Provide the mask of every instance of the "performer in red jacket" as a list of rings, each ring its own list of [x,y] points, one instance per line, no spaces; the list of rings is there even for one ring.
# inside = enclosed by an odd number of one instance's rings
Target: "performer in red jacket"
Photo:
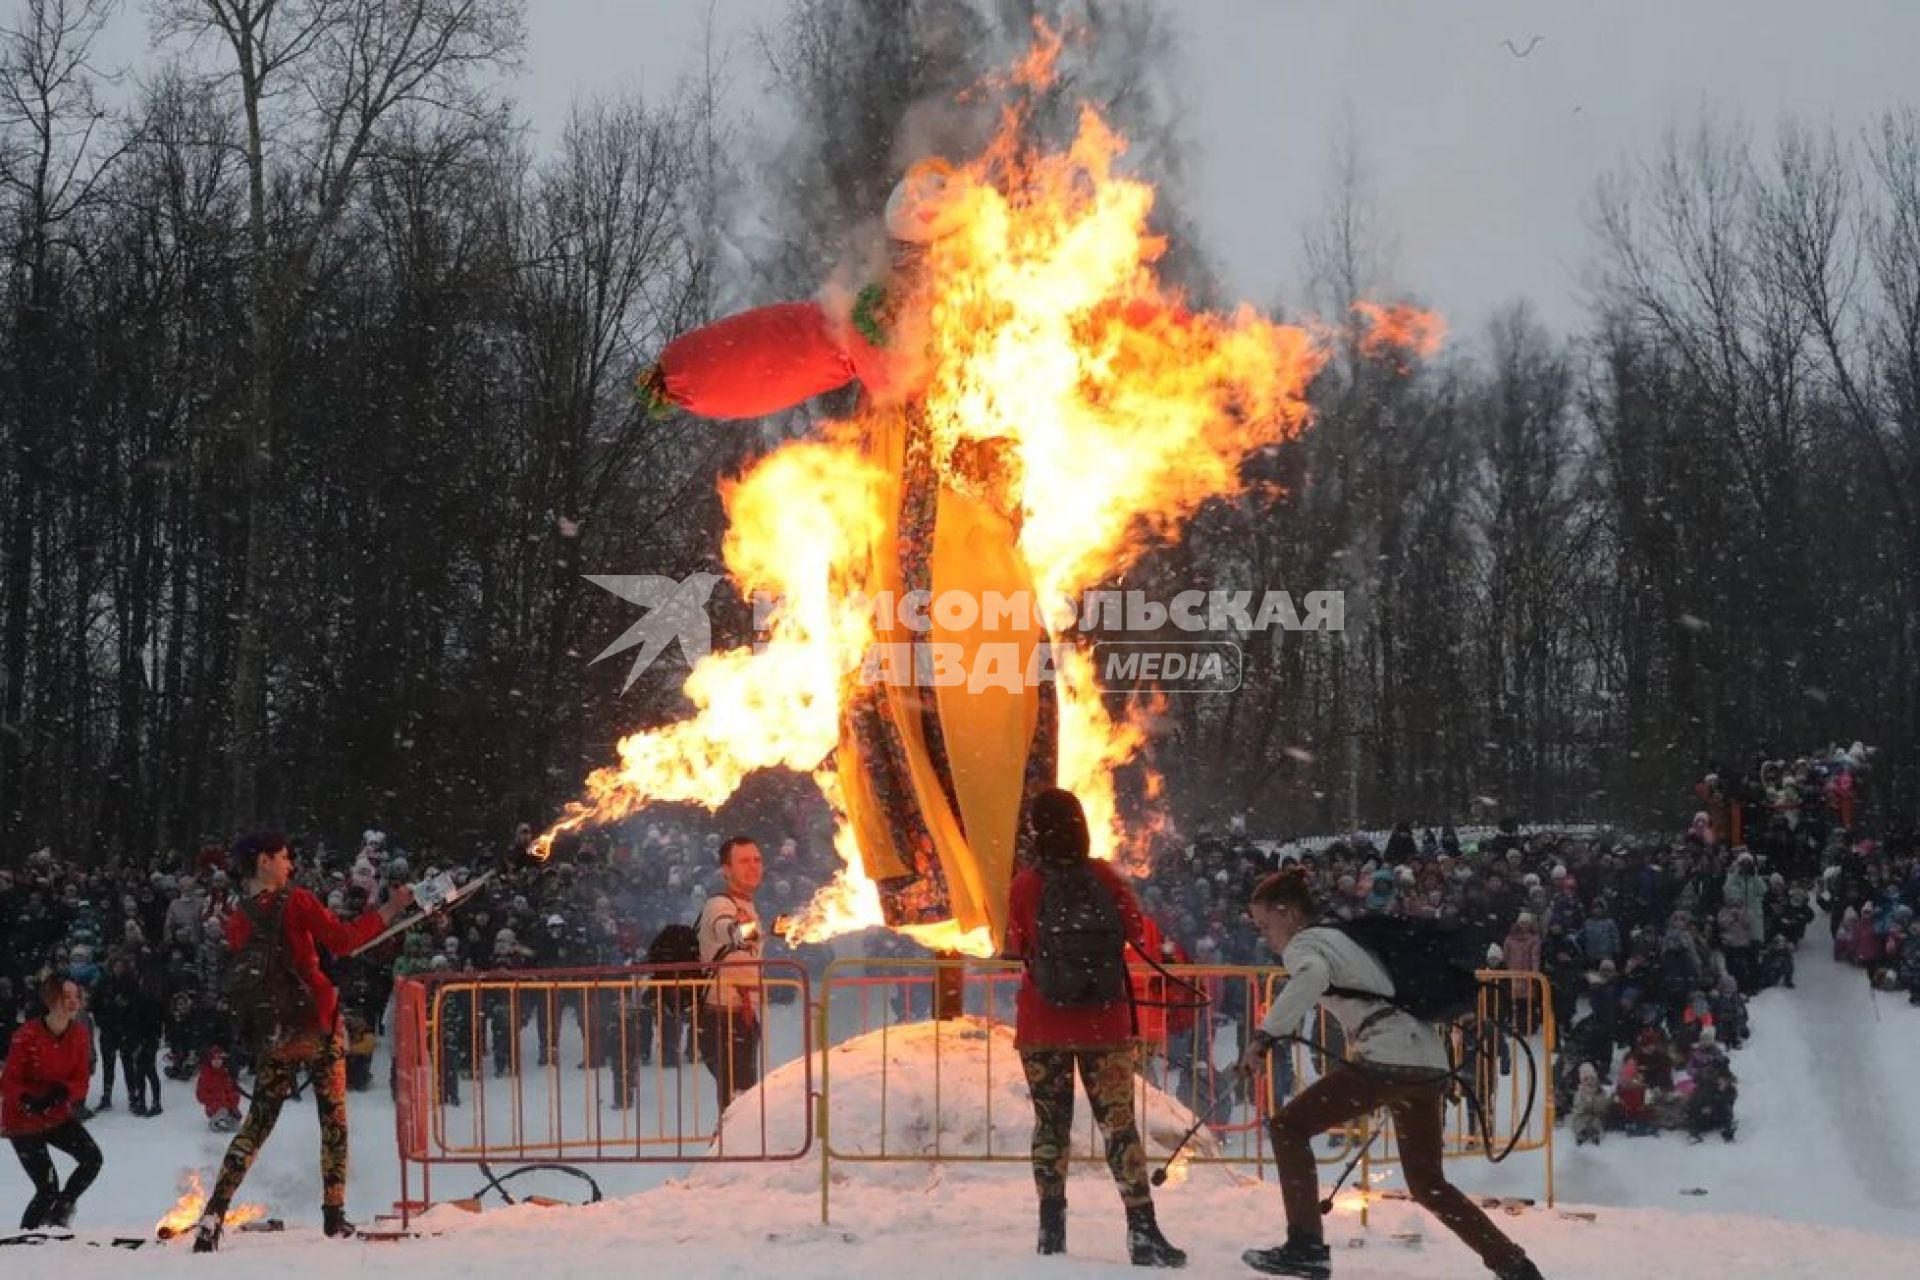
[[[285,836],[271,831],[248,834],[235,843],[232,859],[235,876],[246,881],[246,899],[225,920],[229,950],[239,952],[252,935],[254,917],[264,922],[277,912],[289,963],[310,997],[305,1028],[272,1048],[256,1065],[256,1082],[249,1112],[230,1143],[198,1228],[194,1252],[210,1252],[219,1246],[225,1212],[303,1071],[312,1083],[320,1122],[324,1230],[329,1237],[348,1237],[356,1231],[344,1212],[348,1152],[344,1030],[338,1015],[338,995],[320,968],[319,947],[340,956],[371,940],[413,902],[410,888],[400,885],[377,912],[366,912],[347,924],[339,920],[308,890],[291,885],[292,859]]]
[[[90,1035],[78,1016],[83,1001],[78,984],[61,974],[51,974],[42,981],[39,991],[47,1011],[44,1016],[20,1027],[13,1037],[0,1078],[0,1132],[7,1137],[36,1191],[20,1221],[22,1231],[69,1226],[77,1201],[99,1174],[104,1162],[100,1150],[73,1111],[86,1098],[91,1072]],[[63,1188],[48,1150],[59,1150],[77,1161]]]
[[[1028,964],[1016,997],[1016,1039],[1034,1110],[1032,1161],[1040,1212],[1038,1253],[1065,1252],[1066,1187],[1074,1109],[1074,1078],[1077,1069],[1105,1143],[1108,1163],[1126,1211],[1130,1260],[1137,1266],[1183,1267],[1187,1256],[1168,1242],[1157,1227],[1145,1150],[1132,1110],[1135,1073],[1134,1018],[1126,975],[1125,944],[1145,941],[1145,920],[1129,885],[1107,863],[1089,860],[1090,836],[1083,809],[1073,793],[1053,788],[1034,797],[1030,820],[1036,864],[1015,876],[1010,892],[1006,954]],[[1110,894],[1125,933],[1108,959],[1118,970],[1116,996],[1107,1003],[1064,1007],[1048,1001],[1035,974],[1043,952],[1051,944],[1040,916],[1049,874],[1077,875],[1082,867],[1094,873],[1089,892]]]

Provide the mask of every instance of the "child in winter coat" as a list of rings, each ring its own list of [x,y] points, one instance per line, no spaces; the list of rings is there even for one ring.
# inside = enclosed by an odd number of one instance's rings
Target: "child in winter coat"
[[[1851,960],[1853,964],[1872,970],[1881,959],[1881,939],[1875,928],[1875,915],[1871,909],[1856,912],[1852,925]]]
[[[1641,1029],[1627,1060],[1634,1064],[1637,1079],[1649,1089],[1670,1090],[1674,1087],[1673,1066],[1667,1038],[1657,1028],[1652,1026]]]
[[[1585,1062],[1579,1067],[1579,1083],[1575,1091],[1572,1109],[1572,1123],[1577,1145],[1599,1144],[1610,1105],[1600,1082],[1597,1069],[1593,1063]]]
[[[1714,1021],[1718,1029],[1721,1043],[1727,1049],[1738,1049],[1748,1039],[1749,1025],[1746,998],[1739,992],[1737,984],[1731,975],[1722,975],[1711,1003]]]
[[[1920,1006],[1920,919],[1909,924],[1900,959],[1900,977],[1909,994],[1911,1005]]]
[[[241,1094],[230,1070],[226,1049],[217,1045],[208,1048],[200,1062],[196,1084],[196,1098],[204,1108],[211,1131],[224,1133],[234,1130],[242,1120],[239,1107]]]
[[[1786,989],[1795,988],[1796,964],[1793,947],[1785,934],[1776,934],[1769,944],[1766,952],[1764,981],[1769,985],[1779,985]]]
[[[1696,1082],[1708,1071],[1727,1062],[1726,1052],[1718,1042],[1716,1028],[1708,1025],[1702,1031],[1699,1039],[1688,1058],[1687,1069],[1689,1076]]]
[[[1686,1107],[1686,1124],[1690,1141],[1696,1143],[1702,1141],[1706,1133],[1717,1129],[1726,1142],[1733,1142],[1735,1131],[1734,1106],[1737,1096],[1737,1083],[1729,1066],[1724,1061],[1711,1066],[1693,1080],[1694,1087]]]
[[[1652,1134],[1655,1130],[1646,1084],[1641,1075],[1639,1063],[1631,1055],[1623,1063],[1618,1073],[1614,1098],[1615,1111],[1623,1131],[1632,1136],[1644,1136]]]

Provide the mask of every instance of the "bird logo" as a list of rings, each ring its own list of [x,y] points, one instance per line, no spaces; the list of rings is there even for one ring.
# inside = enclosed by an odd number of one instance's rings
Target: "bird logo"
[[[681,581],[658,575],[586,575],[588,580],[615,595],[648,611],[592,660],[592,664],[639,645],[622,690],[624,694],[669,644],[676,641],[689,666],[712,653],[711,625],[706,606],[719,577],[709,573],[693,573]]]

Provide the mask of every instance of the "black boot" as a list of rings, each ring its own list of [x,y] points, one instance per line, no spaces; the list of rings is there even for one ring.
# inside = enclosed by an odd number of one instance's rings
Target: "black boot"
[[[224,1206],[216,1206],[210,1203],[206,1206],[198,1225],[192,1249],[193,1253],[211,1253],[219,1248],[223,1233]]]
[[[1187,1263],[1187,1254],[1167,1241],[1158,1228],[1153,1206],[1148,1204],[1127,1210],[1128,1234],[1128,1247],[1131,1263],[1136,1266],[1183,1268]]]
[[[1496,1272],[1496,1280],[1544,1280],[1543,1276],[1531,1259],[1524,1258]]]
[[[1039,1223],[1037,1253],[1044,1255],[1061,1254],[1066,1252],[1066,1200],[1046,1198],[1039,1201]]]
[[[350,1238],[357,1234],[357,1227],[346,1218],[343,1207],[323,1206],[323,1233],[330,1238]]]
[[[55,1199],[47,1210],[41,1222],[44,1227],[64,1230],[69,1229],[76,1205],[73,1200],[63,1195]]]
[[[1242,1260],[1248,1267],[1266,1274],[1315,1280],[1325,1280],[1332,1275],[1330,1248],[1322,1241],[1308,1241],[1290,1236],[1285,1245],[1264,1249],[1251,1249],[1242,1253]]]

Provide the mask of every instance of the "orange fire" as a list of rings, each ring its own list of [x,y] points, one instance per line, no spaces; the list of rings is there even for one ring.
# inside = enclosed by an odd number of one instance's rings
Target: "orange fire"
[[[1371,356],[1403,354],[1423,358],[1436,354],[1445,341],[1446,332],[1445,319],[1437,313],[1402,304],[1383,305],[1365,301],[1356,301],[1351,308],[1364,324],[1365,331],[1360,338],[1360,350]]]
[[[195,1172],[185,1175],[185,1189],[176,1203],[156,1224],[156,1235],[161,1239],[169,1239],[195,1229],[204,1213],[206,1197],[200,1176]],[[231,1205],[223,1218],[226,1227],[233,1228],[266,1218],[268,1212],[264,1206],[249,1204]]]
[[[1246,306],[1226,315],[1192,311],[1154,272],[1166,243],[1149,229],[1155,191],[1118,168],[1127,143],[1091,108],[1083,109],[1072,145],[1056,153],[1030,149],[1021,108],[1007,108],[997,140],[973,163],[952,170],[947,189],[959,212],[958,229],[925,246],[924,281],[890,349],[926,353],[916,375],[943,478],[962,490],[982,483],[969,461],[985,453],[1003,460],[1021,515],[1019,547],[1058,633],[1070,628],[1076,594],[1116,578],[1156,542],[1174,538],[1202,502],[1241,490],[1240,465],[1251,452],[1295,436],[1308,421],[1307,386],[1326,359],[1328,346],[1307,329],[1277,323]],[[617,764],[593,773],[582,798],[535,847],[544,856],[556,832],[618,819],[650,803],[693,802],[717,808],[752,770],[776,767],[813,773],[831,804],[839,792],[830,768],[848,679],[875,636],[871,607],[857,601],[869,543],[886,524],[887,482],[856,447],[860,423],[830,425],[822,440],[785,445],[723,490],[730,528],[723,554],[736,586],[781,600],[760,649],[717,653],[697,663],[684,688],[695,709],[687,719],[623,739]],[[1148,737],[1142,707],[1116,718],[1095,684],[1090,658],[1070,641],[1059,642],[1060,784],[1081,796],[1101,858],[1127,855],[1113,772],[1135,758]],[[843,820],[837,842],[846,868],[791,924],[790,940],[818,940],[882,922],[880,903]],[[1369,312],[1368,339],[1419,349],[1440,332],[1419,313],[1396,307]],[[1061,41],[1046,29],[1009,79],[1028,88],[1049,78]],[[990,954],[993,940],[945,926],[913,933],[927,944]]]

